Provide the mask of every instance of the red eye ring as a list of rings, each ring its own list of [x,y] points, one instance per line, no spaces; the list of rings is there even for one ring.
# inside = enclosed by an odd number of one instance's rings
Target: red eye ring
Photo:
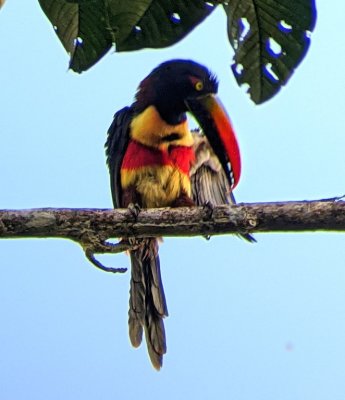
[[[189,79],[191,83],[196,91],[202,91],[204,89],[204,85],[203,81],[198,78],[194,76],[189,76]]]

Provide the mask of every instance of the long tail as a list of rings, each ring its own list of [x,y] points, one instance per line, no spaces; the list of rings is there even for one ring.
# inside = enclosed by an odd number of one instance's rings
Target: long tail
[[[140,243],[140,247],[136,250],[130,252],[131,262],[131,278],[129,308],[129,335],[131,342],[134,347],[138,347],[142,341],[143,328],[144,328],[148,351],[153,366],[158,370],[162,367],[163,356],[166,352],[166,339],[163,319],[168,313],[160,271],[160,263],[158,253],[158,243],[156,239],[143,239]]]

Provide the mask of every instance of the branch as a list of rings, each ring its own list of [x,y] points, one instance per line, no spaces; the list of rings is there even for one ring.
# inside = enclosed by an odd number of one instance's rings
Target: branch
[[[339,231],[345,231],[345,202],[337,198],[318,201],[240,204],[232,206],[221,206],[213,207],[142,209],[136,213],[131,209],[61,209],[47,208],[24,210],[0,210],[0,238],[4,239],[15,238],[41,238],[45,237],[70,239],[77,242],[83,247],[86,257],[96,266],[111,272],[124,272],[126,269],[116,269],[104,267],[100,262],[95,259],[94,253],[116,253],[128,250],[134,249],[136,245],[130,244],[125,239],[116,244],[108,243],[107,239],[117,237],[134,237],[138,238],[150,236],[209,236],[223,234],[239,234],[261,232]]]

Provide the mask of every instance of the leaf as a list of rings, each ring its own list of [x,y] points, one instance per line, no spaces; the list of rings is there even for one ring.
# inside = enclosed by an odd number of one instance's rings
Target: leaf
[[[259,104],[273,97],[288,80],[304,57],[310,45],[310,33],[315,26],[316,18],[315,0],[232,0],[227,5],[223,5],[228,17],[228,34],[230,42],[235,52],[232,69],[239,85],[248,84],[250,96],[255,103]]]
[[[96,1],[85,0],[80,4],[74,3],[70,1],[60,0],[39,0],[41,6],[53,25],[55,31],[66,50],[70,55],[70,68],[77,72],[82,72],[94,65],[112,46],[112,36],[111,31],[107,28],[107,24],[104,17],[105,13],[104,1]]]
[[[310,32],[314,29],[316,17],[315,0],[231,0],[227,2],[220,0],[207,1],[203,0],[46,0],[39,0],[42,8],[52,23],[57,34],[70,56],[70,68],[77,72],[83,72],[93,65],[108,52],[114,44],[117,51],[139,50],[146,47],[159,48],[174,44],[185,36],[211,13],[217,4],[222,3],[228,18],[228,36],[235,53],[232,69],[239,85],[248,84],[251,98],[257,105],[273,97],[288,80],[307,52],[310,42]]]
[[[192,29],[209,15],[215,7],[212,2],[202,0],[75,0],[39,0],[41,7],[53,25],[56,33],[67,51],[71,55],[70,68],[77,72],[83,72],[93,65],[108,52],[114,43],[117,51],[137,50],[145,47],[160,48],[174,44],[188,34]]]
[[[155,1],[150,1],[150,5],[140,18],[128,36],[119,42],[117,46],[118,51],[136,50],[145,47],[157,48],[166,47],[175,43],[184,37],[213,11],[214,5],[203,0],[157,0]]]

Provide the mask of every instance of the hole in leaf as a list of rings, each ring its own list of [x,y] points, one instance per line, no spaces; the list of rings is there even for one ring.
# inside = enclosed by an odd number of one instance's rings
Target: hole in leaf
[[[75,38],[74,41],[74,46],[79,46],[83,44],[84,40],[80,37],[79,36]]]
[[[286,20],[281,20],[280,22],[279,20],[278,26],[279,30],[285,33],[290,33],[292,30],[292,26],[285,21]]]
[[[277,58],[282,54],[282,49],[281,45],[277,42],[271,37],[266,41],[266,49],[270,56]]]
[[[179,14],[177,13],[173,13],[172,15],[171,13],[170,19],[173,23],[178,24],[181,22],[181,18]]]
[[[239,41],[243,41],[250,31],[250,25],[247,19],[248,18],[243,17],[241,18],[240,18],[238,22],[239,26]]]
[[[205,2],[206,8],[211,9],[212,9],[216,6],[211,2]]]
[[[271,80],[273,82],[279,82],[279,77],[277,75],[274,71],[272,67],[272,63],[268,63],[263,67],[265,76]]]
[[[309,30],[305,31],[305,37],[309,39],[311,38],[311,31],[307,31]]]
[[[142,31],[142,28],[139,26],[137,24],[134,28],[134,30],[137,34],[138,33]]]
[[[249,93],[251,88],[249,84],[247,83],[243,83],[241,86],[242,90],[243,88],[245,92],[248,93]]]
[[[58,27],[55,25],[54,24],[53,28],[56,33],[58,31]]]
[[[235,39],[234,38],[233,43],[234,50],[237,50],[238,48],[238,41],[239,40]]]
[[[240,64],[236,64],[235,69],[234,69],[236,74],[239,76],[242,74],[243,70],[244,69],[242,64],[238,63]]]

